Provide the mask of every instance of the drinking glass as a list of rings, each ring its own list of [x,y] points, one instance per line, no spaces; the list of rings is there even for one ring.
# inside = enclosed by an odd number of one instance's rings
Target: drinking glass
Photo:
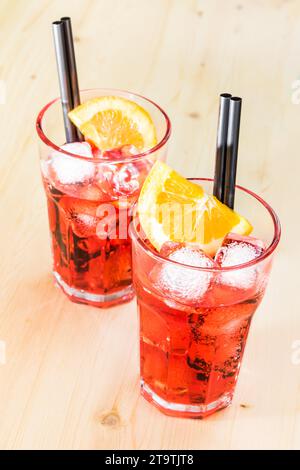
[[[230,267],[200,268],[176,262],[166,258],[154,250],[142,234],[137,217],[133,220],[130,231],[133,245],[133,269],[140,325],[140,361],[141,393],[150,402],[166,414],[173,416],[192,417],[204,417],[231,404],[252,318],[264,295],[270,272],[274,253],[280,238],[280,224],[275,212],[263,199],[247,189],[236,186],[235,209],[249,219],[254,227],[253,236],[264,241],[266,248],[261,255],[254,260]],[[192,180],[203,187],[207,193],[213,193],[213,181],[205,178]]]
[[[150,100],[139,95],[124,91],[109,89],[97,89],[81,91],[81,103],[93,98],[103,96],[119,96],[135,102],[148,111],[156,127],[157,145],[145,152],[137,155],[122,157],[117,153],[112,153],[110,157],[85,157],[60,148],[65,142],[63,118],[60,99],[56,99],[45,106],[38,115],[36,126],[38,135],[42,176],[47,199],[53,258],[53,272],[56,282],[67,296],[73,301],[103,307],[114,305],[129,300],[133,297],[131,251],[131,244],[127,229],[131,219],[131,210],[138,197],[142,184],[153,164],[158,159],[165,160],[171,128],[169,118],[159,106]]]

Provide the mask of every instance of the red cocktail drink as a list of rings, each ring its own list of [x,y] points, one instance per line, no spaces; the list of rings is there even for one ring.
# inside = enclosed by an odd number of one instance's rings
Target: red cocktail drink
[[[151,116],[155,125],[157,134],[157,145],[143,154],[138,154],[128,145],[109,151],[101,152],[87,142],[74,143],[62,145],[64,141],[64,130],[61,115],[60,100],[56,100],[45,107],[38,116],[37,128],[41,141],[40,149],[42,175],[47,198],[53,257],[53,270],[56,281],[69,298],[74,301],[104,307],[132,299],[131,244],[127,229],[132,216],[131,212],[139,194],[141,186],[156,159],[165,159],[166,147],[170,132],[170,124],[167,116],[157,105],[140,96],[114,90],[95,90],[81,93],[82,102],[94,97],[115,95],[130,99],[146,109]]]
[[[252,318],[263,297],[270,272],[273,253],[279,241],[280,231],[278,219],[269,205],[249,191],[236,187],[236,208],[253,222],[254,237],[243,237],[229,234],[215,257],[205,255],[198,247],[173,243],[157,252],[145,238],[136,221],[131,230],[133,242],[133,267],[140,323],[140,369],[142,394],[163,412],[172,416],[195,417],[204,417],[230,404],[232,400]],[[198,180],[208,193],[212,191],[212,183],[207,180]]]

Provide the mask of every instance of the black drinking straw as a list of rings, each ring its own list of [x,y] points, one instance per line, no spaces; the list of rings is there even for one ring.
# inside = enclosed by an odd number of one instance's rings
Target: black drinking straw
[[[227,139],[229,111],[231,94],[224,93],[220,95],[219,115],[217,137],[216,155],[215,164],[214,184],[213,193],[221,202],[224,198],[225,174],[226,159]]]
[[[69,71],[69,75],[71,84],[71,89],[73,97],[73,107],[77,107],[80,103],[80,98],[78,80],[77,70],[76,63],[74,46],[71,19],[70,17],[62,17],[61,20],[63,24],[65,39],[67,55]]]
[[[77,70],[75,54],[73,37],[71,19],[70,17],[62,17],[61,19],[63,26],[66,47],[67,57],[69,72],[69,77],[71,89],[72,97],[72,109],[80,105],[80,96]],[[78,141],[84,141],[83,137],[79,129],[76,129]]]
[[[234,208],[235,186],[236,180],[236,176],[238,152],[239,136],[242,99],[238,97],[232,97],[230,100],[229,114],[228,125],[227,142],[226,159],[225,180],[224,191],[224,198],[222,202],[232,209]]]
[[[76,128],[71,122],[67,113],[73,109],[73,97],[68,62],[68,53],[65,38],[63,22],[61,21],[56,21],[52,23],[53,36],[56,56],[57,66],[61,98],[62,107],[66,138],[67,143],[76,141],[78,137]]]

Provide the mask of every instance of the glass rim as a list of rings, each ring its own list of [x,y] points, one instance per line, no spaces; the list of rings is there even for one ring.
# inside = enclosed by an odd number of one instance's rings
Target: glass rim
[[[92,88],[90,89],[86,89],[80,90],[80,93],[95,92],[99,91],[99,93],[103,92],[120,93],[131,95],[134,97],[140,98],[146,101],[158,109],[164,117],[166,125],[166,130],[161,140],[153,147],[144,152],[139,153],[129,157],[118,159],[105,159],[97,157],[87,157],[72,153],[62,149],[48,138],[43,129],[43,120],[46,113],[50,107],[61,100],[60,96],[52,100],[45,105],[38,114],[36,121],[36,130],[39,137],[44,143],[55,151],[81,160],[94,162],[95,163],[121,163],[133,161],[138,161],[150,156],[164,146],[170,138],[171,132],[171,122],[166,112],[156,103],[150,99],[143,96],[143,95],[126,90],[111,88]]]
[[[210,267],[201,267],[193,266],[169,259],[156,252],[148,246],[146,244],[139,235],[135,227],[134,221],[130,226],[131,239],[136,241],[146,253],[150,255],[154,259],[175,265],[191,269],[196,271],[213,272],[230,272],[235,271],[253,266],[268,258],[275,250],[280,240],[281,234],[281,227],[279,219],[277,215],[270,205],[262,198],[252,191],[239,185],[235,185],[236,188],[256,199],[268,212],[272,220],[274,228],[274,235],[272,241],[263,253],[253,260],[237,265],[225,267],[218,266]],[[188,178],[188,180],[194,181],[211,182],[215,181],[211,178]]]

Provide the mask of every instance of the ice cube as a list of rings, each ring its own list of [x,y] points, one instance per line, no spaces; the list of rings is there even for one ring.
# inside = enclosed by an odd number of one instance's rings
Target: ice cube
[[[68,143],[63,145],[60,147],[61,149],[71,153],[77,155],[84,157],[92,158],[93,154],[91,146],[88,142],[71,142],[73,143]]]
[[[217,252],[215,258],[216,263],[223,267],[239,266],[240,265],[254,260],[262,254],[265,248],[264,242],[256,238],[252,237],[241,236],[230,232],[224,240],[221,248]],[[241,289],[247,289],[254,286],[257,278],[257,269],[254,265],[250,267],[238,269],[233,271],[224,272],[221,276],[220,283]]]
[[[114,193],[114,183],[113,181],[115,172],[119,171],[118,170],[116,165],[107,163],[98,163],[95,179],[97,185],[101,191],[106,197],[107,201],[116,199],[116,195]]]
[[[175,251],[185,247],[186,246],[182,243],[169,241],[163,244],[160,250],[160,254],[164,257],[168,258]]]
[[[99,220],[97,214],[98,202],[86,201],[79,199],[72,198],[65,195],[59,202],[60,207],[62,208],[66,217],[70,221],[73,230],[76,235],[81,238],[96,235],[96,231]]]
[[[89,161],[67,155],[59,152],[56,152],[51,155],[50,168],[50,172],[54,185],[57,186],[57,183],[61,185],[69,185],[88,182],[92,180],[94,175],[94,164]],[[92,158],[93,156],[91,146],[86,142],[75,142],[66,144],[60,147],[61,149],[71,153],[76,154],[82,157]]]
[[[77,185],[75,188],[74,187],[72,192],[68,189],[67,193],[72,196],[78,198],[85,200],[92,201],[98,201],[99,203],[106,202],[107,200],[107,195],[103,193],[99,187],[95,184],[92,183],[90,184]]]
[[[137,160],[133,162],[139,172],[139,176],[140,184],[142,184],[146,178],[152,167],[154,163],[154,161],[150,158],[140,158],[142,159],[137,159]]]
[[[122,154],[124,158],[128,157],[128,158],[138,154],[139,152],[139,150],[133,145],[124,145],[121,149]]]
[[[137,195],[141,184],[141,175],[134,163],[125,164],[109,163],[99,163],[96,175],[97,184],[103,193],[107,194],[109,196],[109,200],[115,200],[121,197],[131,197]]]
[[[160,265],[156,272],[151,275],[157,289],[164,295],[170,299],[187,304],[196,304],[201,303],[201,299],[208,289],[213,275],[211,271],[202,271],[189,268],[188,266],[192,267],[213,268],[215,264],[213,259],[208,256],[198,247],[181,244],[173,244],[173,246],[163,246],[162,252],[166,258],[179,263],[178,265],[166,262]]]
[[[95,235],[97,226],[97,220],[94,216],[87,214],[79,214],[81,213],[72,216],[72,224],[73,230],[76,235],[81,238],[84,238],[89,237]]]
[[[103,152],[103,158],[107,160],[121,160],[125,157],[122,154],[122,150],[121,148],[117,148],[115,149],[107,150]]]
[[[133,163],[128,163],[130,164],[125,164],[121,166],[121,168],[116,171],[113,180],[115,194],[119,196],[128,196],[132,195],[138,191],[140,186],[139,177],[140,177],[140,173],[137,168]]]
[[[126,145],[113,149],[107,150],[103,152],[103,157],[106,159],[117,160],[121,160],[125,158],[129,158],[139,153],[139,150],[133,145]]]
[[[114,194],[117,197],[137,195],[138,191],[146,178],[153,164],[151,158],[134,158],[140,151],[133,145],[124,145],[124,146],[103,152],[102,157],[107,163],[108,172],[101,163],[98,172],[100,176],[99,179],[99,184],[105,188],[107,187],[106,193]],[[131,159],[126,163],[123,159]]]

